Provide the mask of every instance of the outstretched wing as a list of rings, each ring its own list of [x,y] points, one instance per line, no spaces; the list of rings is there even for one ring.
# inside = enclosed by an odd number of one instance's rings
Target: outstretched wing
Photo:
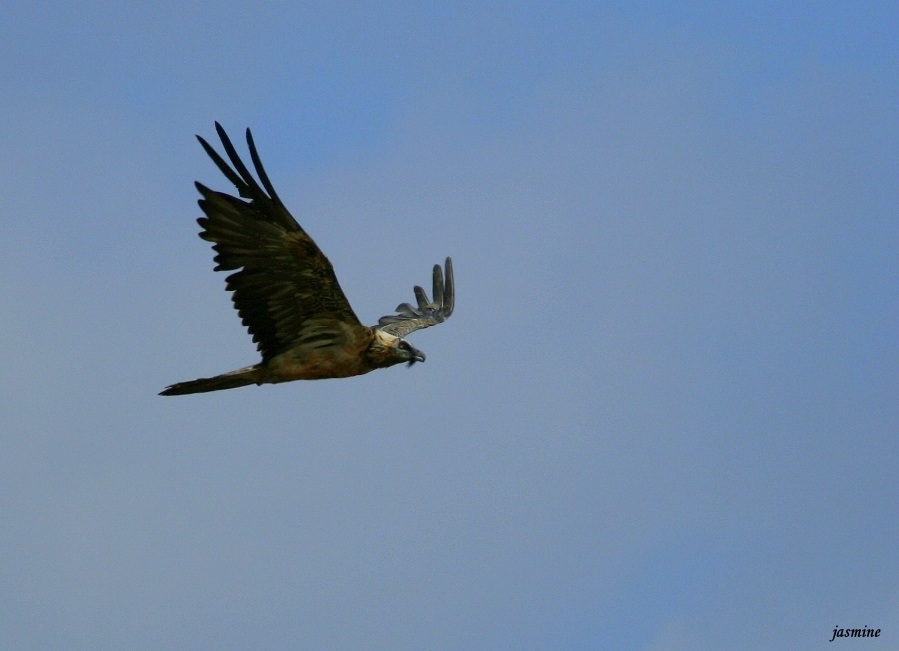
[[[233,302],[265,361],[288,349],[300,346],[320,346],[336,342],[347,335],[347,328],[363,329],[340,287],[330,262],[282,204],[262,166],[249,129],[246,133],[248,148],[262,188],[241,160],[223,128],[216,122],[216,129],[233,169],[202,137],[196,136],[204,149],[223,173],[235,186],[241,199],[195,183],[203,198],[197,201],[206,216],[197,220],[202,228],[200,238],[214,243],[216,271],[239,270],[227,277],[227,289],[233,292]]]
[[[433,303],[429,300],[424,290],[419,286],[414,286],[414,291],[418,305],[417,309],[408,303],[403,303],[396,308],[398,314],[381,317],[377,329],[399,337],[403,337],[411,332],[441,323],[447,319],[452,314],[454,306],[454,278],[451,258],[447,257],[445,263],[445,282],[443,272],[439,265],[435,265],[433,271]]]

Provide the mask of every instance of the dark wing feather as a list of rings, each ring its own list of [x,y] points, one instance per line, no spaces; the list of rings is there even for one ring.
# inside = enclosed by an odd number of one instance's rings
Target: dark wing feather
[[[447,257],[445,263],[445,282],[443,271],[439,265],[434,265],[433,276],[433,288],[434,302],[429,300],[424,290],[419,285],[413,288],[418,305],[417,309],[408,303],[404,303],[395,308],[398,314],[381,317],[377,329],[402,338],[409,333],[441,323],[447,319],[452,314],[454,307],[454,280],[452,262],[451,258]]]
[[[202,137],[196,136],[206,152],[237,190],[242,199],[195,184],[203,197],[198,203],[206,216],[197,219],[202,228],[200,238],[214,243],[216,271],[238,270],[227,278],[227,289],[234,292],[232,300],[265,361],[288,349],[298,346],[332,343],[346,335],[346,326],[357,329],[362,327],[340,287],[330,262],[282,204],[262,166],[249,129],[246,135],[251,158],[263,189],[243,163],[223,128],[216,122],[216,129],[233,169]]]

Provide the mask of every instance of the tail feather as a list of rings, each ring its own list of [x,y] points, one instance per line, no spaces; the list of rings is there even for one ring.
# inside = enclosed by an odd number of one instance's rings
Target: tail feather
[[[240,387],[258,383],[261,378],[260,369],[256,366],[251,366],[209,378],[200,378],[195,380],[177,383],[166,388],[159,395],[166,396],[181,395],[215,391]]]

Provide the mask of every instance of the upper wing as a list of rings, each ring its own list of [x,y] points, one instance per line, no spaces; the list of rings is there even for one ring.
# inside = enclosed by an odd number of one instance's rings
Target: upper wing
[[[433,276],[433,289],[434,301],[430,302],[424,290],[419,286],[414,286],[414,291],[418,304],[417,309],[406,302],[396,308],[397,314],[382,317],[379,321],[378,329],[401,338],[414,331],[441,323],[447,319],[452,314],[454,306],[454,280],[452,262],[451,258],[447,257],[445,263],[446,276],[444,281],[444,275],[439,265],[434,265]]]
[[[216,122],[216,130],[234,169],[201,137],[197,137],[202,146],[222,172],[236,187],[239,195],[248,201],[195,184],[203,197],[198,202],[206,216],[197,220],[202,228],[200,238],[214,243],[216,270],[239,270],[227,277],[227,289],[233,292],[233,302],[265,361],[292,347],[328,345],[347,335],[347,328],[363,328],[341,289],[330,262],[282,204],[262,166],[249,129],[246,133],[248,147],[261,187],[240,159],[222,127]]]

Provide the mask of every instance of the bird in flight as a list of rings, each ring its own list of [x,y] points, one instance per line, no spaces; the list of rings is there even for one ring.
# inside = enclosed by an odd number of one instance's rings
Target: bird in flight
[[[418,307],[405,303],[398,306],[395,315],[383,316],[375,327],[362,326],[339,285],[331,263],[280,201],[261,163],[249,128],[246,132],[248,148],[259,183],[241,160],[222,126],[214,125],[233,168],[201,136],[197,136],[202,147],[229,181],[235,186],[240,198],[196,184],[202,198],[197,202],[205,215],[197,220],[201,227],[200,238],[214,243],[216,271],[234,271],[226,278],[226,287],[262,358],[259,363],[216,376],[172,384],[159,394],[166,396],[215,391],[255,384],[356,376],[405,362],[410,366],[426,357],[403,338],[411,332],[442,323],[454,312],[454,278],[451,258],[445,258],[445,273],[438,264],[433,268],[433,302],[419,285],[413,288]]]

